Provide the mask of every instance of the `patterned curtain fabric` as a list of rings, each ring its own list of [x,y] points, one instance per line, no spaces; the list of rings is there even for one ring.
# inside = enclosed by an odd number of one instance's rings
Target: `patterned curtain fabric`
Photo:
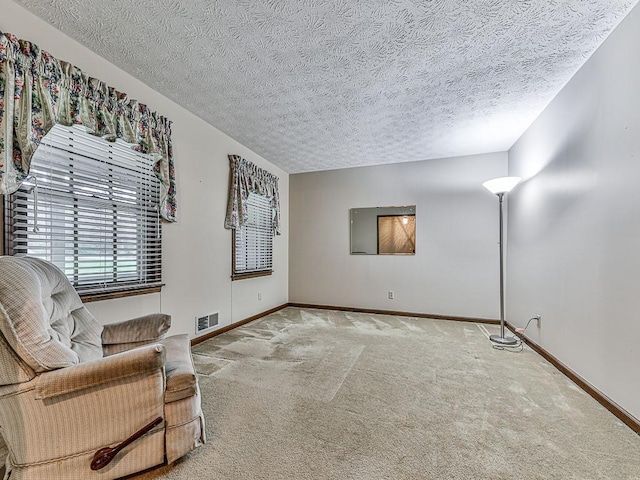
[[[225,228],[234,229],[239,227],[247,222],[248,215],[246,202],[250,193],[256,193],[270,198],[274,212],[273,225],[275,235],[280,235],[280,209],[278,185],[278,177],[261,168],[237,155],[229,155],[230,167],[230,181],[227,213],[225,221]]]
[[[88,133],[113,141],[119,138],[132,145],[133,149],[142,153],[151,154],[154,160],[154,170],[161,184],[161,198],[160,213],[166,221],[175,221],[176,209],[176,192],[170,121],[154,112],[149,111],[147,106],[127,97],[98,79],[92,78],[71,64],[56,59],[36,45],[0,31],[0,194],[14,193],[29,173],[31,159],[41,140],[56,122],[67,126],[74,124],[82,124]]]

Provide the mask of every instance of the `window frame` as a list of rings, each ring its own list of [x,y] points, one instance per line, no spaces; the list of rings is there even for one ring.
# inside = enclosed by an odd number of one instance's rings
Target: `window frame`
[[[72,127],[59,126],[56,135],[69,133],[71,145],[68,150],[54,145],[52,155],[68,155],[73,158],[83,157],[81,170],[89,168],[108,174],[109,178],[101,178],[94,183],[109,193],[106,198],[106,203],[112,202],[111,216],[107,215],[102,233],[105,239],[111,236],[112,240],[104,244],[113,255],[106,255],[101,278],[94,282],[83,283],[91,273],[85,273],[85,278],[81,279],[68,271],[64,272],[84,302],[94,301],[160,292],[163,285],[162,278],[162,224],[159,214],[160,184],[153,172],[153,162],[137,171],[134,182],[121,184],[114,188],[113,172],[128,170],[127,162],[131,162],[131,168],[137,168],[133,162],[153,161],[151,157],[131,149],[131,158],[126,149],[129,145],[122,142],[108,142],[103,152],[96,142],[95,157],[81,152],[83,140],[104,141],[98,137],[94,137],[78,126]],[[68,182],[69,190],[61,196],[62,200],[52,211],[57,215],[67,215],[74,218],[58,229],[49,227],[49,234],[33,241],[47,244],[46,248],[51,252],[51,235],[63,233],[65,246],[62,251],[65,258],[64,266],[57,265],[64,271],[82,264],[81,256],[78,252],[82,243],[94,238],[87,227],[91,224],[92,212],[103,214],[110,209],[99,206],[99,200],[80,200],[82,190],[73,190],[74,181],[78,182],[73,161],[61,167],[53,161],[38,158],[37,150],[31,163],[36,162],[35,171],[57,168],[62,172],[69,168],[68,177],[63,176]],[[31,193],[23,192],[4,195],[2,212],[3,234],[2,248],[4,254],[16,254],[14,240],[20,236],[12,233],[19,222],[14,222],[14,210],[17,202],[32,206],[35,200],[28,198]],[[137,239],[118,244],[118,225],[123,215],[128,229],[134,228]],[[124,253],[125,257],[135,256],[135,270],[117,270],[118,262],[122,262],[120,248],[127,250],[133,248],[133,253]],[[118,209],[118,196],[133,195],[132,211]],[[37,189],[40,195],[56,195],[54,190],[39,182]],[[155,225],[151,226],[149,197],[155,204],[155,210],[158,214]],[[78,225],[85,228],[85,234],[92,235],[83,240],[76,235]],[[36,253],[36,257],[52,259],[53,253]],[[90,216],[78,221],[88,204]],[[110,221],[114,227],[110,235],[108,226]],[[69,234],[69,225],[73,227],[74,235]],[[28,240],[23,240],[24,248],[28,248]],[[106,153],[109,160],[99,158]],[[72,262],[66,261],[68,256],[74,257]],[[30,220],[26,219],[23,225],[28,226]],[[101,163],[92,166],[91,160]],[[119,159],[114,159],[118,156],[117,149],[121,151]],[[42,142],[47,144],[46,135]],[[54,177],[48,176],[50,183]],[[73,254],[67,253],[71,247]],[[126,278],[118,281],[118,276]],[[46,178],[40,173],[40,179]]]

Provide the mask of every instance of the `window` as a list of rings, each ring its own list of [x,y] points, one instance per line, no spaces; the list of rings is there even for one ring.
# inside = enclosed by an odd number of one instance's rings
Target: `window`
[[[158,211],[160,184],[153,170],[153,161],[149,155],[140,154],[121,141],[113,143],[86,133],[83,127],[56,125],[43,139],[32,160],[30,174],[19,190],[6,198],[5,227],[5,251],[9,254],[27,254],[51,261],[64,272],[80,294],[99,294],[159,287],[161,283],[161,225]]]
[[[247,223],[233,230],[233,270],[232,279],[238,279],[272,274],[273,221],[273,209],[271,199],[266,196],[254,193],[249,193],[247,204],[248,219]]]

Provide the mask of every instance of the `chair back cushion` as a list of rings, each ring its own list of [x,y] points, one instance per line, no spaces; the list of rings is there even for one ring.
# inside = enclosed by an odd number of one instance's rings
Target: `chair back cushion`
[[[11,347],[24,362],[36,372],[47,371],[102,357],[101,335],[102,327],[83,305],[76,291],[63,273],[52,263],[32,257],[0,256],[0,303],[4,308],[4,314],[0,316],[0,330]]]

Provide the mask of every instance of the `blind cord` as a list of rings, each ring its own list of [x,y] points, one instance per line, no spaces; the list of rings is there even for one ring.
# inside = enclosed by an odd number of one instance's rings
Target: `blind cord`
[[[33,174],[26,176],[25,180],[29,180],[33,181],[33,186],[26,191],[33,194],[34,210],[34,215],[33,226],[32,231],[35,233],[39,233],[38,218],[38,188],[37,177]]]
[[[160,239],[160,209],[158,204],[154,204],[154,208],[156,212],[156,239]]]

